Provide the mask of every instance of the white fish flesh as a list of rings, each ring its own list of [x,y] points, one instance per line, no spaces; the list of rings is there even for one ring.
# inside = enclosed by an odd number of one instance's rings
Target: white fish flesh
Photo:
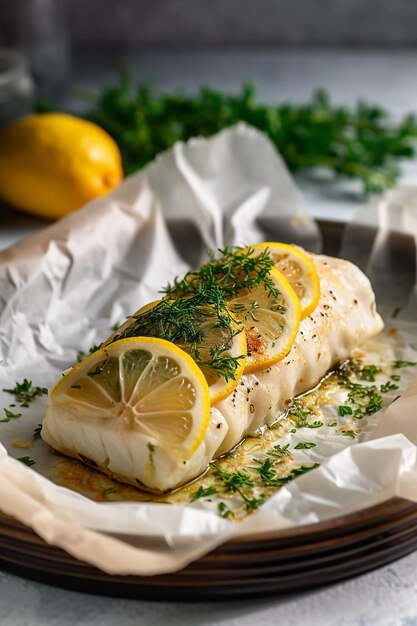
[[[123,430],[116,420],[106,420],[102,425],[88,419],[74,420],[63,413],[50,400],[42,430],[42,438],[55,449],[89,463],[115,478],[153,491],[164,492],[185,484],[203,472],[211,461],[230,450],[247,435],[258,435],[264,427],[271,425],[281,417],[295,396],[315,386],[331,368],[349,356],[352,351],[381,330],[384,325],[376,310],[375,299],[369,280],[359,269],[348,261],[324,256],[311,255],[320,276],[321,292],[320,301],[313,313],[301,322],[298,334],[290,353],[280,362],[256,373],[242,376],[235,391],[211,409],[210,422],[202,442],[191,458],[185,460],[172,457],[169,450],[159,445],[153,450],[149,448],[149,437],[141,433]]]

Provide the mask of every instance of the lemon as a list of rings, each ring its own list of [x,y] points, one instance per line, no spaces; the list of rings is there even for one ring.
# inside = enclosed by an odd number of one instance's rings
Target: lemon
[[[189,321],[201,335],[201,339],[192,343],[185,341],[180,338],[173,339],[174,344],[195,358],[198,354],[198,364],[209,386],[210,400],[212,406],[227,396],[235,389],[245,369],[247,348],[246,337],[243,327],[235,318],[226,307],[218,309],[209,304],[201,304],[194,311],[194,315],[190,317]],[[171,332],[173,319],[170,313],[170,304],[169,300],[151,302],[140,309],[129,318],[104,342],[103,346],[108,345],[117,338],[123,336],[133,336],[144,333],[140,318],[158,305],[158,309],[167,314],[164,318],[169,320],[168,327],[164,326],[165,331]],[[219,367],[219,359],[235,359],[235,367],[231,376],[224,375]],[[190,299],[185,298],[170,302],[178,313],[178,321],[180,322],[181,309],[185,310]],[[161,329],[161,325],[156,322],[158,317],[154,316],[155,321],[150,326],[149,331],[154,337]]]
[[[300,300],[301,308],[301,319],[305,318],[314,310],[318,303],[320,298],[320,279],[316,268],[310,257],[304,252],[295,246],[287,244],[275,242],[269,242],[267,243],[261,243],[251,246],[254,255],[258,255],[267,250],[274,261],[274,267],[284,274]]]
[[[122,177],[121,155],[115,142],[106,132],[93,123],[70,115],[58,113],[48,113],[29,116],[8,125],[0,133],[0,197],[17,208],[41,217],[55,219],[79,208],[92,199],[105,194],[118,185]]]
[[[289,282],[282,273],[271,267],[268,276],[273,286],[273,293],[262,284],[250,289],[241,289],[237,295],[231,297],[228,304],[233,314],[243,325],[245,330],[247,343],[247,356],[244,373],[248,373],[266,368],[284,358],[291,349],[299,328],[301,316],[301,309],[300,302]]]
[[[100,349],[70,370],[53,388],[50,395],[50,404],[59,414],[72,420],[111,420],[116,427],[128,432],[135,432],[149,437],[150,444],[160,446],[175,457],[190,458],[203,439],[209,423],[210,413],[210,401],[207,383],[200,370],[189,355],[173,344],[162,339],[150,337],[134,337],[120,340]]]

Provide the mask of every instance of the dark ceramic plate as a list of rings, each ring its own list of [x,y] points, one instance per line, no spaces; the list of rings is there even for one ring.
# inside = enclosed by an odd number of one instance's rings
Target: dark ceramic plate
[[[245,536],[226,543],[179,572],[151,577],[109,575],[92,566],[77,560],[59,548],[47,544],[30,529],[5,515],[0,514],[0,566],[19,575],[52,585],[92,593],[140,599],[183,601],[242,599],[305,589],[334,582],[363,573],[399,558],[417,549],[417,505],[401,499],[392,499],[378,506],[325,522],[283,531]],[[338,252],[343,224],[326,222],[320,224],[324,238],[324,250],[332,255]],[[414,244],[399,236],[393,238],[393,246],[402,257],[402,271],[410,267],[410,279],[414,280]],[[371,228],[362,232],[361,236],[369,245],[374,235]]]

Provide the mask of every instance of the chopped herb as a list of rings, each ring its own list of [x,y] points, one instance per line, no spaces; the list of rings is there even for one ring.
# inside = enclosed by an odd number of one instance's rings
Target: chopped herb
[[[40,436],[42,428],[42,424],[38,424],[34,429],[33,434],[34,437],[36,437]]]
[[[31,402],[38,396],[46,395],[49,391],[45,388],[42,388],[37,386],[33,386],[32,382],[25,378],[21,383],[17,383],[13,389],[4,389],[2,390],[15,396],[16,400],[19,402],[21,407],[28,407]]]
[[[242,487],[253,487],[253,481],[248,474],[239,471],[234,473],[225,471],[215,464],[211,464],[211,467],[214,468],[213,475],[221,480],[227,491],[237,492],[244,501],[248,509],[256,509],[264,502],[263,498],[250,497],[243,491]]]
[[[216,464],[212,463],[211,466],[214,470],[213,472],[213,476],[217,477],[223,482],[225,486],[228,491],[235,492],[239,490],[243,486],[253,486],[253,482],[249,475],[243,472],[238,471],[234,473],[225,471]]]
[[[352,415],[353,413],[353,411],[351,407],[346,405],[340,405],[339,408],[339,414],[342,416],[348,415]]]
[[[308,421],[308,418],[314,414],[312,410],[303,404],[300,400],[296,400],[288,410],[288,414],[297,418],[296,424],[298,428],[318,428],[323,426],[323,422],[318,420],[311,422]]]
[[[35,461],[28,456],[24,456],[17,459],[19,461],[28,466],[33,466],[31,465],[35,464]]]
[[[387,393],[390,391],[396,390],[399,389],[398,385],[389,381],[385,382],[387,383],[381,384],[380,389],[380,391],[383,393]]]
[[[397,369],[407,367],[416,366],[417,364],[417,362],[414,362],[402,360],[395,360],[392,365],[394,369]]]
[[[285,476],[279,476],[273,466],[273,461],[269,458],[264,461],[254,459],[252,460],[259,465],[253,469],[259,473],[266,487],[281,487],[300,475],[309,471],[319,466],[320,465],[316,463],[311,466],[301,466],[297,468],[293,468],[290,473]],[[306,447],[313,447],[314,445]]]
[[[81,362],[91,354],[95,353],[96,352],[100,349],[102,344],[98,344],[100,345],[94,345],[90,347],[88,353],[87,353],[83,351],[79,351],[77,355],[77,362]]]
[[[232,514],[232,510],[223,502],[219,502],[217,508],[220,515],[225,518],[230,517],[228,516]]]
[[[161,338],[176,344],[189,353],[200,367],[208,368],[227,381],[234,379],[241,360],[246,355],[231,356],[230,351],[236,334],[241,331],[241,326],[236,327],[236,323],[227,306],[223,289],[215,285],[208,287],[202,285],[197,288],[197,293],[192,293],[180,298],[162,300],[150,309],[133,317],[132,324],[114,336],[113,342],[123,338],[138,336],[152,336]],[[209,327],[216,329],[220,342],[213,345],[205,345],[206,332]]]
[[[390,376],[391,379],[398,382],[401,378],[401,376],[397,374],[394,374]]]
[[[280,446],[279,444],[273,446],[272,450],[270,450],[267,454],[267,455],[272,457],[281,459],[284,458],[288,458],[290,455],[289,447],[290,445],[289,443],[284,446]],[[296,429],[293,431],[296,432]]]
[[[329,422],[328,427],[334,427],[338,425],[338,422],[336,421],[334,421],[330,423]]]
[[[184,279],[180,280],[176,279],[172,285],[168,285],[164,291],[169,296],[183,296],[189,294],[195,294],[202,290],[209,292],[214,289],[220,289],[226,298],[237,295],[241,290],[250,290],[260,287],[264,289],[272,299],[277,299],[280,293],[270,276],[270,271],[274,266],[274,261],[267,249],[255,257],[253,248],[244,249],[236,247],[227,247],[219,251],[220,257],[216,259],[213,252],[209,251],[209,262],[201,266],[198,270],[187,273]],[[235,314],[251,317],[258,305],[254,305],[249,309],[242,310],[242,304],[238,304],[235,310]]]
[[[191,494],[191,502],[193,502],[201,498],[216,494],[218,492],[217,491],[216,487],[212,486],[207,487],[201,486],[196,490],[196,491]]]
[[[397,317],[401,310],[401,307],[395,307],[392,314],[392,318],[395,319]]]
[[[360,370],[359,374],[359,378],[370,382],[375,382],[375,375],[382,371],[380,366],[372,365],[366,365]]]
[[[113,487],[110,487],[106,489],[102,492],[102,495],[106,497],[113,494],[117,493],[117,489]]]
[[[305,424],[305,427],[310,428],[314,428],[312,429],[319,428],[322,426],[323,426],[323,422],[319,420],[316,420],[316,421],[309,423]]]
[[[340,431],[343,436],[348,436],[352,438],[356,438],[357,437],[357,433],[355,431],[349,430]]]
[[[13,419],[20,418],[22,414],[20,413],[14,413],[6,408],[2,409],[4,410],[6,417],[7,418],[0,419],[0,423],[6,423],[10,421]]]
[[[295,447],[295,449],[308,449],[312,448],[316,446],[316,444],[312,442],[299,442]]]

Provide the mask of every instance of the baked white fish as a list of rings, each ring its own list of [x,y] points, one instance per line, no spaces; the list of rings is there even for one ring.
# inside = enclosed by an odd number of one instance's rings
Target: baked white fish
[[[270,426],[283,415],[295,396],[315,386],[332,367],[348,357],[352,351],[381,330],[384,325],[376,310],[375,299],[369,280],[359,269],[348,261],[324,256],[311,255],[319,273],[321,290],[320,300],[313,313],[301,322],[298,334],[289,354],[278,363],[255,373],[242,376],[235,391],[211,409],[209,424],[202,442],[190,458],[183,460],[171,454],[171,450],[160,445],[150,450],[149,437],[139,432],[123,430],[116,420],[104,420],[75,419],[61,410],[59,405],[50,398],[42,430],[42,438],[55,449],[87,462],[119,480],[160,492],[176,488],[200,475],[211,461],[230,450],[246,436],[259,434],[263,427]]]

